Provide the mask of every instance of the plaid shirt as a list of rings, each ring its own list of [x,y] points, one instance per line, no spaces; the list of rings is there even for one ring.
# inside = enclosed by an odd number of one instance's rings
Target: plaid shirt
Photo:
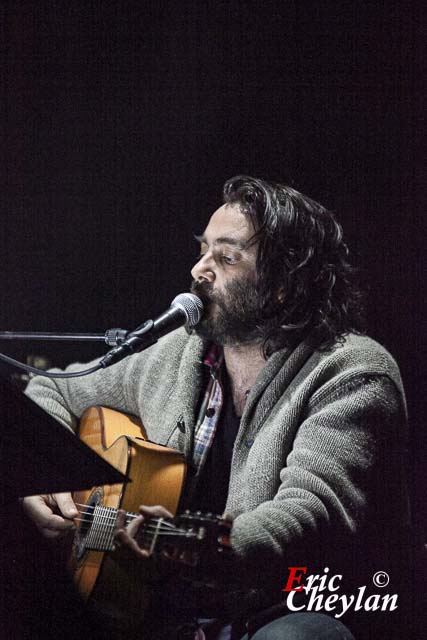
[[[217,426],[224,400],[224,394],[219,379],[219,374],[223,361],[223,351],[216,345],[212,345],[208,349],[203,361],[210,371],[210,377],[201,404],[195,429],[193,455],[193,463],[198,474],[200,472],[204,464],[215,435]]]
[[[216,345],[211,345],[208,349],[203,361],[203,364],[209,368],[210,376],[201,404],[195,430],[193,456],[193,463],[199,474],[202,469],[215,435],[217,426],[224,400],[223,390],[219,379],[219,375],[223,362],[223,351]],[[220,632],[216,640],[229,640],[231,637],[231,625],[226,625]],[[205,640],[206,636],[200,626],[195,633],[194,640]],[[208,625],[215,620],[199,619],[198,622],[204,626]]]

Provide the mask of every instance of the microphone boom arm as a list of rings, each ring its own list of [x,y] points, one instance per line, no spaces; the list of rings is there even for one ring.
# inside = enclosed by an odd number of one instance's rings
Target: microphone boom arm
[[[106,343],[109,346],[116,346],[121,344],[129,334],[128,330],[117,328],[113,328],[107,330],[104,334],[92,333],[75,333],[35,332],[11,331],[4,331],[0,332],[0,340],[12,340],[69,341],[78,341],[82,342],[97,341]]]

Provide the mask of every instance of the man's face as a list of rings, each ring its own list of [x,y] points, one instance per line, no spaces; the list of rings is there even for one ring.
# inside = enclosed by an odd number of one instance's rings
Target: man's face
[[[257,245],[249,242],[256,232],[249,217],[242,213],[237,205],[225,205],[221,207],[213,214],[203,235],[197,238],[201,245],[200,258],[191,271],[193,279],[192,291],[202,299],[205,309],[203,317],[195,329],[196,333],[219,344],[242,344],[254,341],[259,337],[258,327],[262,321],[257,284],[256,265]]]

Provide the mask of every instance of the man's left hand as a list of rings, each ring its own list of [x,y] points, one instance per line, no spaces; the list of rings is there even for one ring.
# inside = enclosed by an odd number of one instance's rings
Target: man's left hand
[[[140,515],[134,519],[126,526],[126,512],[120,509],[118,512],[116,522],[114,529],[114,538],[118,547],[122,547],[133,555],[142,558],[146,558],[150,557],[150,552],[138,545],[137,539],[141,526],[152,518],[171,518],[174,516],[163,507],[159,505],[150,507],[141,505],[139,509]]]

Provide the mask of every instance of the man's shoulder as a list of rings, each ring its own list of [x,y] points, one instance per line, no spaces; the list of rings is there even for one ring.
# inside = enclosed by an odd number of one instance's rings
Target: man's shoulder
[[[323,358],[342,359],[347,359],[350,363],[361,362],[366,362],[370,367],[374,362],[376,366],[386,369],[396,363],[393,357],[385,347],[369,336],[352,333],[349,333],[339,340],[328,350],[321,352]]]
[[[206,346],[203,340],[194,334],[188,334],[184,327],[173,331],[161,338],[157,342],[144,352],[143,359],[151,364],[155,362],[162,362],[169,363],[170,365],[196,361],[202,357]]]
[[[350,333],[345,336],[335,344],[329,350],[317,351],[313,354],[317,367],[325,367],[334,370],[338,373],[346,373],[349,375],[357,375],[361,374],[383,376],[389,377],[400,389],[402,385],[399,368],[394,358],[386,348],[375,340],[365,335],[361,335]]]

